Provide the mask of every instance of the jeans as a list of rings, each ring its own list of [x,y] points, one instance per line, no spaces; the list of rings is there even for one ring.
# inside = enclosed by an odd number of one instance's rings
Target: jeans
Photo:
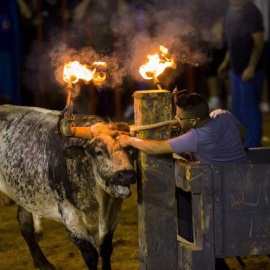
[[[259,107],[259,105],[263,89],[263,82],[266,74],[266,70],[257,70],[255,74],[254,78],[249,81],[244,83],[241,78],[242,74],[236,74],[232,72],[230,74],[231,83],[232,103],[233,113],[235,116],[245,128],[246,132],[246,136],[245,145],[247,148],[254,147],[261,147],[262,131],[262,116]]]

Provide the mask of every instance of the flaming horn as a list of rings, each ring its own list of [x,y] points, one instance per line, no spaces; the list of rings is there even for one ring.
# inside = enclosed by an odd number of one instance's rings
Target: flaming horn
[[[74,123],[75,117],[73,114],[73,107],[72,94],[74,91],[73,84],[77,83],[79,80],[83,80],[85,83],[89,83],[92,79],[95,85],[101,85],[106,78],[106,74],[104,70],[97,71],[97,66],[102,66],[103,68],[107,68],[107,64],[104,62],[96,62],[93,64],[94,68],[89,70],[86,65],[82,65],[77,61],[72,61],[74,62],[69,62],[65,64],[63,74],[63,78],[67,83],[66,89],[67,93],[67,98],[66,105],[63,111],[63,118],[60,122],[60,130],[63,135],[69,137],[75,135],[78,137],[88,138],[91,134],[90,133],[90,128],[84,127],[76,127]]]
[[[160,82],[157,77],[161,74],[162,74],[164,70],[168,67],[170,67],[174,69],[176,68],[176,65],[173,59],[169,57],[167,48],[161,45],[159,49],[160,49],[160,53],[157,53],[153,55],[147,55],[148,60],[149,59],[148,63],[145,64],[140,67],[139,71],[141,75],[143,78],[148,80],[152,79],[154,83],[160,91],[162,88]]]

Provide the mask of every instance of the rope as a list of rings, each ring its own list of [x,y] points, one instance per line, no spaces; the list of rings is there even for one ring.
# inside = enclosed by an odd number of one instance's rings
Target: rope
[[[135,125],[131,126],[130,127],[130,131],[135,133],[136,132],[144,130],[152,129],[163,126],[177,124],[178,122],[178,120],[169,120],[165,121],[153,124],[138,126]]]

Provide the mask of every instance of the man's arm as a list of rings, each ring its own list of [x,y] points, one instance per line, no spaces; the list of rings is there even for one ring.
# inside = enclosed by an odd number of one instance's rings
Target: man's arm
[[[131,137],[126,135],[121,135],[117,137],[117,139],[122,147],[131,146],[152,155],[165,154],[172,153],[174,152],[170,145],[168,140],[159,141],[157,140],[145,140],[139,139],[135,137]]]
[[[253,78],[255,74],[256,66],[261,56],[263,48],[264,43],[263,38],[263,32],[257,32],[252,34],[252,38],[254,43],[248,66],[247,67],[243,72],[242,77],[242,81],[245,82],[246,82]]]

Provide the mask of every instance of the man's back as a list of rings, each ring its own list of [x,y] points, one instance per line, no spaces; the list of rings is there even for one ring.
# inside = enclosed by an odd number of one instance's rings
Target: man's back
[[[230,113],[226,111],[222,111],[219,115],[212,119],[203,126],[195,129],[192,129],[185,134],[169,141],[171,146],[176,153],[190,152],[194,153],[199,160],[204,164],[213,165],[217,165],[237,163],[248,163],[249,161],[245,151],[244,150],[239,131],[240,125],[237,119]]]

